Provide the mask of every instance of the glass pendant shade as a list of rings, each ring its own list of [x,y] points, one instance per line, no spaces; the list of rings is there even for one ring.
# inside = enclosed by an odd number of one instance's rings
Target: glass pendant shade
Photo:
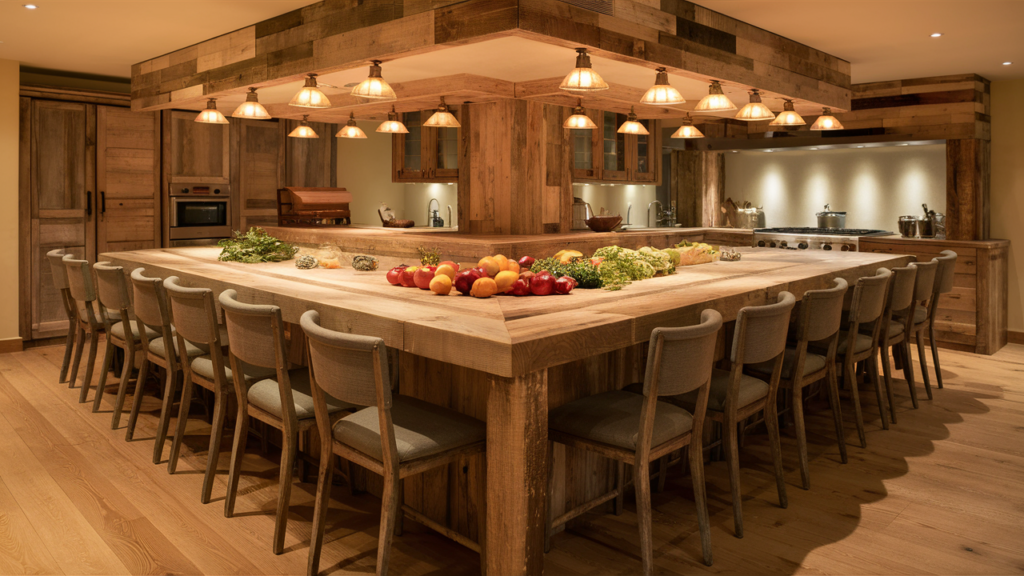
[[[396,94],[387,82],[382,78],[381,73],[380,61],[374,60],[371,65],[368,78],[360,83],[352,89],[351,95],[360,98],[381,101],[392,101],[397,100]]]
[[[409,132],[406,126],[402,122],[398,120],[398,116],[393,105],[391,110],[388,114],[388,119],[380,124],[376,131],[380,133],[389,133],[404,134]]]
[[[449,112],[442,96],[441,102],[437,110],[423,125],[425,127],[433,127],[460,128],[461,124],[457,120],[454,115]]]
[[[810,128],[810,130],[815,131],[844,130],[844,129],[841,123],[833,116],[830,108],[825,107],[823,110],[823,114],[817,118]]]
[[[788,99],[784,103],[784,110],[778,114],[774,120],[768,125],[773,126],[781,126],[785,127],[794,126],[801,126],[806,124],[805,120],[795,111],[793,101]]]
[[[641,98],[640,103],[652,105],[672,105],[685,103],[685,100],[678,90],[673,87],[669,84],[666,68],[662,67],[657,69],[656,82]]]
[[[317,86],[316,74],[310,73],[305,82],[305,86],[295,95],[289,103],[291,106],[320,109],[324,108],[328,108],[332,105],[326,96]]]
[[[628,114],[627,119],[617,130],[618,133],[639,135],[649,135],[649,131],[638,121],[636,115],[631,106],[631,112]]]
[[[335,136],[340,138],[361,139],[366,139],[367,137],[363,130],[359,128],[354,117],[354,113],[350,111],[350,117],[345,126],[343,126]]]
[[[198,114],[194,122],[212,124],[228,124],[228,121],[221,112],[217,110],[215,97],[208,100],[207,108]]]
[[[569,92],[585,94],[587,93],[609,89],[609,86],[603,79],[591,66],[590,57],[585,48],[576,48],[577,53],[576,66],[565,78],[558,88]]]
[[[731,111],[737,109],[735,105],[724,93],[720,82],[712,79],[712,83],[709,88],[709,94],[699,101],[694,110],[701,112],[708,112]]]
[[[686,118],[683,119],[682,124],[678,130],[670,136],[671,138],[680,139],[691,139],[704,138],[704,136],[698,129],[693,126],[691,117],[687,114]]]
[[[596,124],[586,114],[585,110],[582,105],[582,100],[578,99],[577,107],[576,105],[571,116],[565,120],[562,127],[573,129],[586,129],[591,130],[597,128]]]
[[[775,118],[775,114],[765,105],[761,101],[759,90],[753,89],[750,95],[750,102],[741,109],[734,118],[745,121],[757,121],[770,120]]]
[[[298,138],[319,138],[315,131],[307,123],[308,115],[304,115],[302,120],[299,126],[295,128],[292,132],[288,134],[289,137]]]
[[[256,92],[257,88],[249,88],[250,92],[246,95],[246,101],[237,107],[231,117],[239,118],[261,120],[272,118],[263,105],[258,102],[258,98]]]

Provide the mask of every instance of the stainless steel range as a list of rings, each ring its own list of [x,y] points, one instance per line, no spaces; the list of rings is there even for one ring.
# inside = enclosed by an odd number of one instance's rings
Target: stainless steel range
[[[762,228],[754,230],[753,239],[753,246],[798,250],[805,249],[815,249],[845,251],[858,251],[860,237],[893,235],[892,232],[881,230],[839,228]]]

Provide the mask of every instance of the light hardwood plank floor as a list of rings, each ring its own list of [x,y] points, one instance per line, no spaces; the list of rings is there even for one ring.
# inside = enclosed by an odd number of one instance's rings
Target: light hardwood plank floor
[[[790,502],[788,510],[778,509],[766,435],[749,434],[741,451],[746,535],[734,538],[727,472],[723,461],[706,466],[714,559],[712,568],[703,566],[688,476],[672,467],[665,492],[653,495],[655,559],[659,573],[870,574],[1024,574],[1024,346],[1009,345],[991,358],[942,350],[945,388],[914,411],[903,379],[894,381],[899,421],[890,431],[881,431],[873,401],[865,400],[869,449],[856,447],[851,407],[844,403],[850,463],[839,464],[829,410],[812,400],[807,413],[812,489],[800,490],[795,438],[784,430],[783,441]],[[91,402],[78,404],[78,392],[56,383],[63,349],[56,346],[0,355],[0,574],[144,574],[303,574],[306,566],[315,484],[301,483],[293,490],[285,554],[270,553],[277,493],[277,460],[259,454],[259,442],[249,442],[235,519],[222,517],[229,449],[223,452],[212,504],[199,503],[209,428],[194,409],[177,474],[168,476],[165,466],[149,463],[160,402],[147,394],[134,442],[124,442],[124,427],[110,431],[110,409],[118,378],[111,374],[102,412],[91,413]],[[619,516],[590,512],[555,537],[545,561],[545,574],[632,574],[641,570],[635,510],[627,495],[627,511]],[[324,573],[374,573],[380,502],[368,493],[352,497],[338,487],[332,501],[321,566]],[[395,539],[390,571],[394,574],[479,574],[479,556],[408,520],[403,535]]]

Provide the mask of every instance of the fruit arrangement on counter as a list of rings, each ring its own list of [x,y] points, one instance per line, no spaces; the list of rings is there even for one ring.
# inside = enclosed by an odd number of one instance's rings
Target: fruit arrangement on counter
[[[441,295],[449,295],[454,290],[460,294],[481,298],[502,294],[518,296],[542,296],[554,294],[569,294],[578,284],[569,276],[556,277],[550,271],[542,270],[536,273],[531,270],[535,262],[533,257],[525,256],[516,261],[499,254],[482,258],[475,267],[463,269],[460,264],[452,261],[439,262],[435,265],[422,262],[417,266],[400,265],[389,270],[386,276],[389,283],[396,286],[415,287]]]

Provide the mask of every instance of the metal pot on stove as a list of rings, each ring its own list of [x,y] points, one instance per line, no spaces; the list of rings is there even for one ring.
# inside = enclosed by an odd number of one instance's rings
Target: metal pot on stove
[[[826,204],[823,211],[816,213],[818,228],[831,228],[840,229],[845,228],[846,211],[832,211],[829,204]]]

